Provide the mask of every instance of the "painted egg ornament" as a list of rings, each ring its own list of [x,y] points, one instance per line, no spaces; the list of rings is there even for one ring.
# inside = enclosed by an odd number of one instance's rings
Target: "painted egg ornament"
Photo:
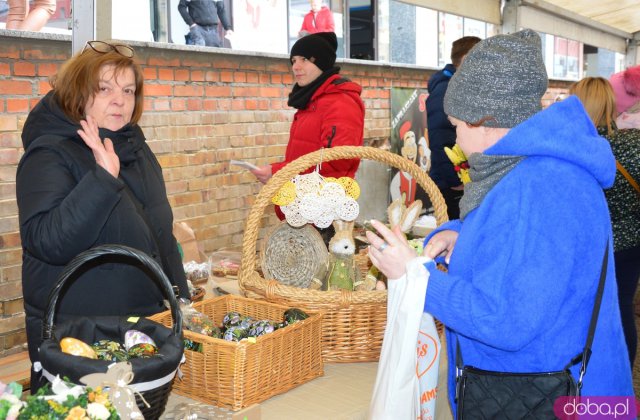
[[[235,327],[238,326],[247,330],[254,321],[252,317],[242,315],[237,312],[228,312],[223,319],[223,327],[227,329],[231,327]]]
[[[306,319],[309,315],[305,313],[305,312],[299,309],[295,308],[287,309],[284,313],[284,320],[287,324],[291,324]]]
[[[253,337],[257,337],[275,331],[275,323],[268,320],[260,320],[253,323],[250,327],[248,331],[248,336]]]
[[[72,337],[65,337],[60,341],[60,345],[62,352],[76,356],[80,356],[89,358],[93,359],[97,359],[96,352],[89,345],[82,341]]]
[[[248,330],[244,328],[237,326],[233,326],[226,329],[224,333],[223,340],[229,341],[238,342],[247,337]]]
[[[132,329],[133,330],[128,330],[125,334],[124,344],[124,348],[128,351],[134,346],[141,343],[145,343],[150,344],[156,347],[156,344],[153,339],[146,334],[138,330]]]
[[[136,344],[129,348],[127,352],[130,358],[147,358],[155,356],[158,352],[158,348],[154,345],[149,343],[145,343],[141,342]]]
[[[126,351],[123,346],[119,343],[115,341],[107,340],[100,340],[91,346],[95,352],[98,359],[103,360],[118,362],[127,361],[129,358]]]

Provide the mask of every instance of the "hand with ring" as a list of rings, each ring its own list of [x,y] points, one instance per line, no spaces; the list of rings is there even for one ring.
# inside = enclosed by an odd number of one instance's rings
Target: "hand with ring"
[[[407,239],[398,226],[391,230],[382,223],[376,220],[372,220],[371,224],[378,232],[380,236],[370,231],[365,232],[371,246],[369,248],[369,255],[374,265],[387,276],[388,279],[397,279],[403,276],[406,271],[406,265],[409,261],[417,256],[415,250],[409,246]]]

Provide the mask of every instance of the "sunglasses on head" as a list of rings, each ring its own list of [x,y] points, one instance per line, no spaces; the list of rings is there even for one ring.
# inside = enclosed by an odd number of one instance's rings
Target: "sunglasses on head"
[[[126,45],[118,44],[112,44],[102,41],[92,40],[94,41],[88,41],[83,48],[82,53],[86,51],[88,47],[96,52],[104,54],[109,52],[114,51],[120,55],[128,58],[132,58],[134,54],[134,49]]]

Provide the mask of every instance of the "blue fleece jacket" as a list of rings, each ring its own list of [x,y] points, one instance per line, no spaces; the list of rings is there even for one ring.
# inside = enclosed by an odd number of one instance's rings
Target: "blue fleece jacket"
[[[605,245],[609,237],[609,262],[605,289],[590,360],[582,389],[582,395],[633,395],[631,373],[620,319],[613,261],[611,223],[603,189],[612,186],[615,175],[615,161],[608,142],[598,135],[577,97],[571,97],[545,109],[514,128],[484,153],[488,155],[514,155],[526,157],[489,191],[480,205],[466,216],[463,222],[456,220],[444,224],[434,232],[447,229],[458,231],[459,235],[446,274],[431,268],[424,309],[446,324],[449,362],[449,394],[455,417],[455,346],[459,340],[465,364],[488,370],[523,372],[557,371],[563,369],[572,358],[583,351],[600,274]],[[577,381],[579,369],[578,365],[571,369]]]

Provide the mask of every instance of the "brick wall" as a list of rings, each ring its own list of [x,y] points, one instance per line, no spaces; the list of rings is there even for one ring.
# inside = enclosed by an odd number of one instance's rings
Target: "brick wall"
[[[254,197],[261,187],[251,174],[228,166],[228,159],[245,159],[260,164],[276,161],[283,155],[293,112],[286,104],[292,81],[288,60],[281,56],[210,52],[176,45],[134,43],[145,74],[145,111],[141,125],[163,168],[170,202],[177,221],[186,221],[193,229],[206,254],[222,248],[240,248],[246,218]],[[49,38],[41,36],[12,37],[0,30],[0,357],[22,350],[25,342],[21,286],[21,254],[15,188],[16,167],[22,153],[20,133],[28,112],[49,88],[47,80],[70,55],[71,43],[68,37]],[[341,63],[342,73],[363,86],[363,98],[366,108],[365,143],[390,136],[390,91],[392,87],[425,88],[430,71],[365,62]],[[566,89],[566,83],[553,83],[544,98],[546,105]],[[273,217],[268,217],[264,225],[274,223]]]

